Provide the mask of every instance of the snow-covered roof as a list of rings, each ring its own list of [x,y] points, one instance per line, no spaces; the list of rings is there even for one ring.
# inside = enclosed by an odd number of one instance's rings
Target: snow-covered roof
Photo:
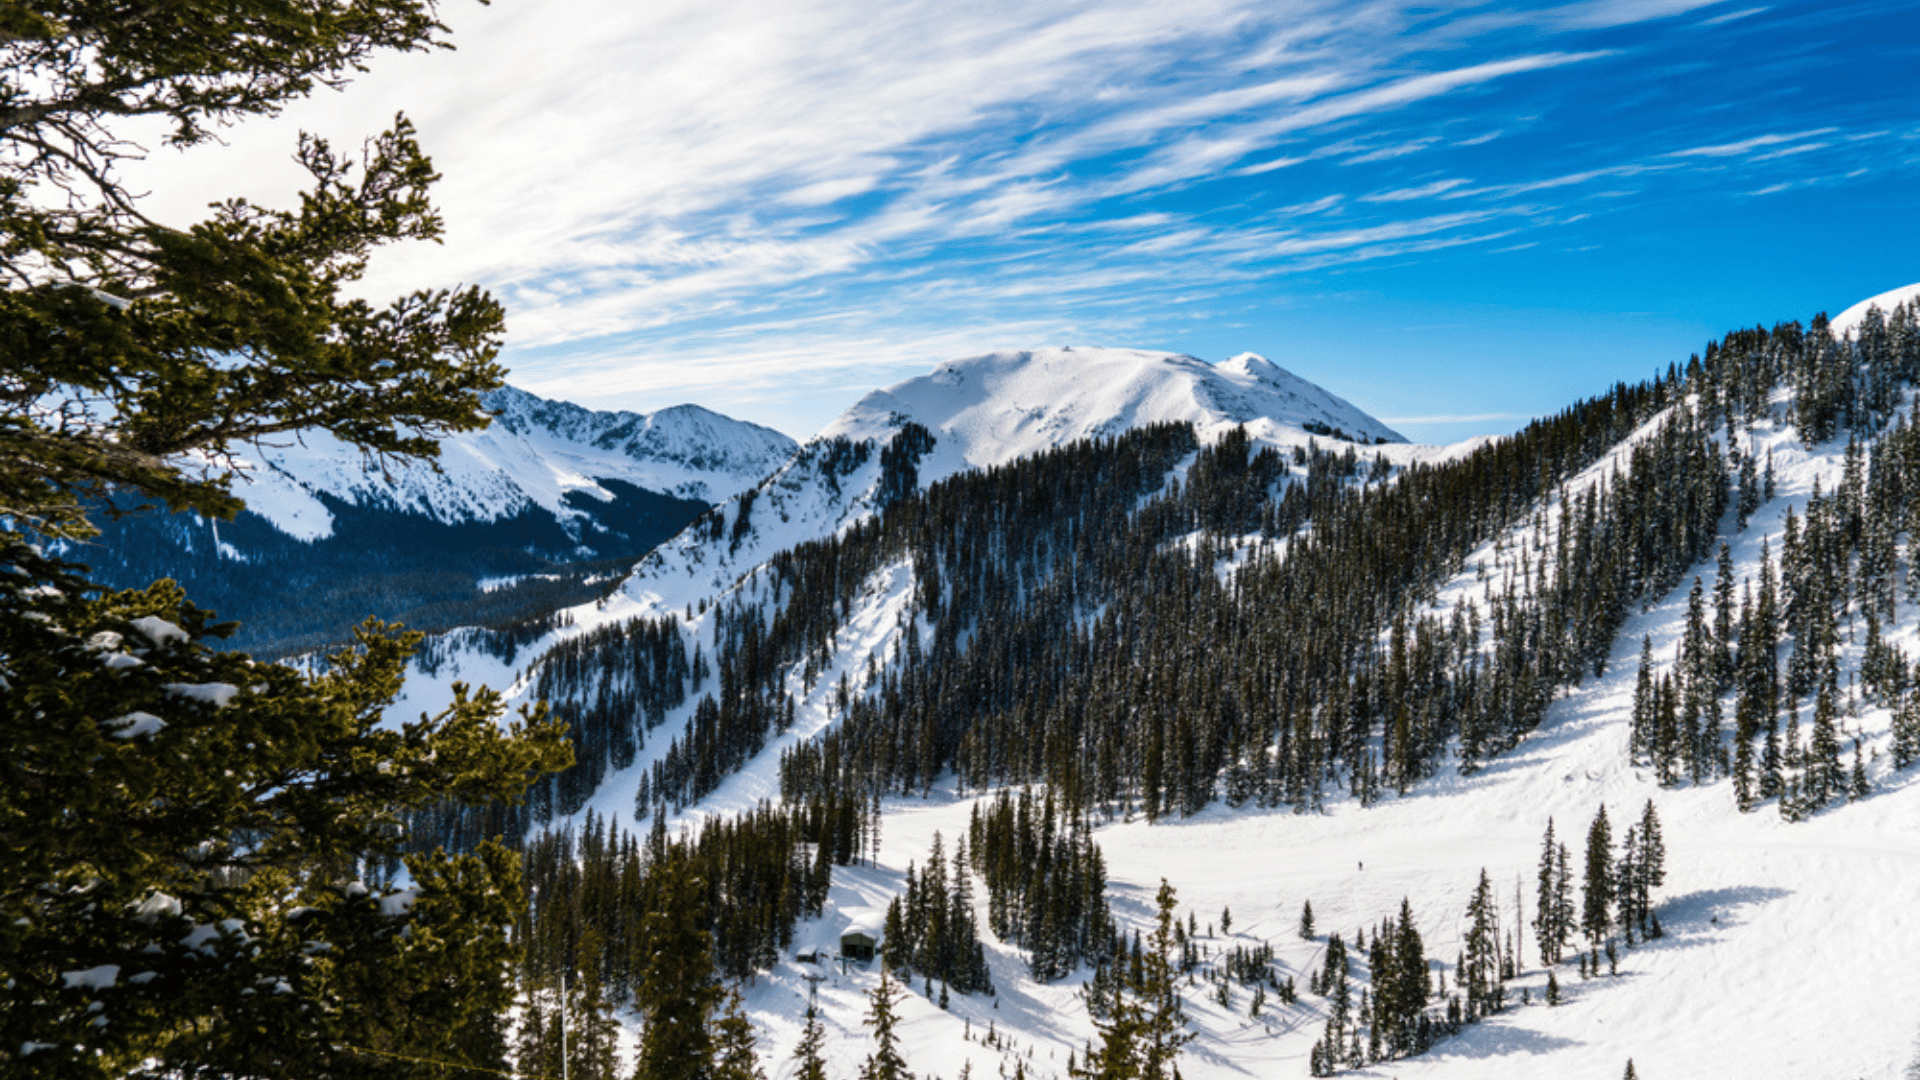
[[[852,916],[841,932],[842,937],[856,933],[862,934],[876,940],[882,940],[885,922],[884,912],[873,910]]]

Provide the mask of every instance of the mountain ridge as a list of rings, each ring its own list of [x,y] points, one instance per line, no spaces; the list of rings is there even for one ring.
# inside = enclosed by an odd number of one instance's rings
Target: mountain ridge
[[[279,654],[349,639],[351,628],[369,614],[427,629],[535,618],[596,595],[635,558],[676,533],[713,503],[758,480],[793,452],[791,438],[691,405],[650,413],[598,412],[505,386],[482,397],[494,420],[487,429],[448,436],[438,462],[377,462],[324,434],[235,454],[242,473],[233,488],[248,506],[230,523],[188,514],[138,514],[105,521],[101,538],[76,551],[111,584],[135,588],[160,577],[175,577],[200,602],[241,623],[233,646]]]
[[[1145,424],[1185,420],[1194,423],[1204,441],[1212,442],[1228,428],[1245,424],[1256,440],[1284,446],[1316,436],[1366,444],[1406,442],[1400,434],[1338,397],[1250,351],[1216,365],[1188,355],[1136,349],[1064,346],[983,353],[940,363],[932,372],[868,393],[815,436],[882,440],[910,420],[933,432],[937,443],[923,466],[925,483],[963,470],[1004,464],[1022,455],[1083,438],[1110,436]]]
[[[1314,446],[1388,456],[1401,463],[1445,458],[1446,449],[1416,446],[1349,403],[1250,352],[1218,365],[1189,356],[1145,350],[1067,346],[993,352],[942,362],[930,372],[869,393],[832,421],[758,486],[716,507],[711,514],[645,557],[619,590],[630,613],[673,611],[720,591],[777,553],[805,541],[836,535],[874,516],[906,486],[918,491],[962,473],[1001,466],[1078,439],[1108,438],[1151,424],[1190,422],[1205,444],[1243,428],[1256,445],[1287,452]],[[906,470],[888,474],[882,453],[912,429],[925,434],[906,439],[893,459]]]
[[[579,498],[610,504],[616,496],[597,481],[611,479],[679,499],[714,503],[754,483],[792,453],[797,444],[781,433],[688,404],[650,413],[598,412],[570,403],[549,400],[509,386],[488,393],[481,401],[494,420],[485,430],[457,433],[442,440],[440,458],[433,462],[374,462],[324,433],[235,455],[242,474],[236,489],[252,511],[295,540],[314,541],[330,535],[333,517],[318,497],[322,493],[358,505],[402,509],[448,523],[500,520],[535,506],[565,525],[578,525],[588,516]]]

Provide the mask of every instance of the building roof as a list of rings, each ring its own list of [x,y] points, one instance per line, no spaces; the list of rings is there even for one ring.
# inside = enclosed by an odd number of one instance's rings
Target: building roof
[[[842,937],[855,933],[863,934],[877,941],[884,937],[885,915],[883,911],[875,911],[871,910],[853,915],[841,932]]]

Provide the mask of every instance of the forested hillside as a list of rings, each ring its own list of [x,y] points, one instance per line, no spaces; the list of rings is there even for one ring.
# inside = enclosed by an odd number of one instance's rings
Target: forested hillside
[[[1332,819],[1361,847],[1369,817],[1409,827],[1401,808],[1456,792],[1464,818],[1481,816],[1487,792],[1545,768],[1530,759],[1575,737],[1594,794],[1511,904],[1475,865],[1450,869],[1459,894],[1437,932],[1433,893],[1340,912],[1342,935],[1294,934],[1319,946],[1310,965],[1267,938],[1214,932],[1188,911],[1173,960],[1214,987],[1192,1023],[1207,1031],[1250,1007],[1300,1072],[1332,1073],[1445,1045],[1526,1002],[1619,970],[1629,946],[1667,957],[1662,921],[1686,920],[1686,905],[1660,906],[1664,851],[1652,805],[1670,791],[1703,836],[1741,829],[1742,812],[1767,811],[1784,826],[1905,789],[1920,748],[1920,674],[1913,666],[1920,434],[1911,412],[1920,366],[1920,326],[1905,308],[1836,338],[1823,320],[1735,332],[1641,384],[1619,386],[1501,439],[1447,457],[1315,438],[1282,448],[1236,427],[1208,443],[1188,423],[1155,423],[920,485],[915,471],[940,436],[908,422],[882,443],[818,442],[799,459],[871,500],[874,512],[769,557],[711,597],[630,618],[631,595],[617,594],[531,644],[524,685],[572,725],[579,763],[540,786],[521,826],[587,829],[556,867],[643,884],[656,864],[702,866],[719,972],[736,979],[796,970],[787,956],[861,910],[885,914],[886,961],[942,1010],[1090,978],[1083,1023],[1108,1024],[1141,976],[1138,915],[1108,914],[1106,841],[1153,823],[1261,821],[1272,836]],[[647,950],[644,931],[613,922],[567,954],[643,1006],[642,980],[618,958]],[[785,504],[745,498],[694,523],[691,543],[729,552]],[[936,835],[880,844],[889,821],[924,799]],[[1126,876],[1231,874],[1196,851],[1160,870],[1130,858]],[[1567,859],[1596,798],[1633,823],[1617,840],[1600,817]],[[794,1017],[768,1004],[758,1021],[784,1041]],[[1421,920],[1462,955],[1420,946]],[[1428,993],[1405,990],[1409,965],[1433,976]],[[1582,716],[1591,737],[1556,730],[1554,717]],[[1550,829],[1549,811],[1523,814],[1522,833]],[[422,834],[460,836],[459,814]],[[671,823],[700,820],[700,831],[675,840]]]

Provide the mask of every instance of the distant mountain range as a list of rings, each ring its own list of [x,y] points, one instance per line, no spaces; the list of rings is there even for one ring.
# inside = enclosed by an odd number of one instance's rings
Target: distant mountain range
[[[234,522],[148,512],[106,522],[104,536],[68,551],[69,557],[93,564],[105,582],[132,587],[164,576],[178,579],[197,602],[241,623],[234,645],[275,653],[343,639],[357,621],[371,614],[428,629],[522,620],[588,597],[603,582],[723,498],[756,482],[792,454],[796,443],[781,433],[687,404],[650,413],[598,412],[506,387],[484,397],[494,422],[486,429],[448,437],[437,462],[378,463],[324,434],[237,454],[241,475],[234,488],[249,506]]]

